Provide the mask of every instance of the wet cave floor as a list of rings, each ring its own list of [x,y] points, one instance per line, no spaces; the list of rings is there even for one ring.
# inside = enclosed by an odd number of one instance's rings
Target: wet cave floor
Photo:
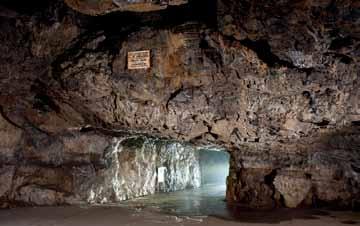
[[[167,193],[159,193],[154,195],[146,196],[124,202],[128,205],[137,208],[148,208],[157,209],[165,213],[180,216],[217,216],[225,218],[229,218],[230,217],[225,200],[226,185],[204,185],[199,188],[185,190]]]
[[[207,185],[197,189],[191,189],[168,193],[162,193],[135,199],[115,205],[83,206],[39,207],[34,207],[18,208],[0,211],[0,226],[114,226],[118,225],[135,226],[170,225],[168,226],[199,225],[215,226],[222,225],[282,225],[307,226],[360,225],[360,212],[299,209],[294,210],[288,209],[280,209],[268,211],[250,210],[227,205],[224,201],[225,186],[219,186]]]

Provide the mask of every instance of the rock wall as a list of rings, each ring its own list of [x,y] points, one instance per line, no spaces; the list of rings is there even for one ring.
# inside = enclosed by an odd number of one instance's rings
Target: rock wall
[[[4,53],[0,59],[0,103],[2,116],[9,124],[1,135],[9,140],[1,151],[7,168],[2,169],[4,179],[13,177],[11,160],[19,164],[28,154],[39,168],[42,164],[41,157],[53,162],[62,152],[67,160],[80,156],[56,145],[68,131],[83,131],[90,127],[144,134],[182,141],[188,141],[198,146],[209,145],[227,148],[231,155],[231,162],[227,196],[228,201],[246,204],[256,208],[281,206],[294,207],[302,205],[310,206],[335,205],[339,207],[358,208],[360,197],[360,126],[360,95],[359,32],[360,26],[359,2],[350,0],[335,1],[260,1],[246,0],[190,1],[184,5],[157,12],[145,13],[114,13],[96,17],[86,16],[71,10],[61,1],[53,1],[40,7],[44,10],[20,10],[12,4],[5,4],[1,14],[0,50]],[[127,52],[137,50],[151,50],[151,68],[146,70],[127,70]],[[34,172],[58,175],[53,169]],[[53,185],[60,182],[54,176],[47,176]],[[3,193],[16,191],[5,184]],[[49,191],[40,187],[27,190]],[[87,141],[92,138],[82,134]],[[44,139],[45,134],[53,139]],[[128,155],[125,159],[136,158]],[[26,191],[20,194],[33,194]],[[93,199],[102,200],[101,196]]]
[[[106,167],[97,171],[90,168],[84,174],[79,184],[79,190],[75,192],[81,196],[82,200],[86,200],[91,203],[102,203],[115,202],[152,194],[156,192],[168,192],[199,187],[201,182],[200,177],[199,161],[197,153],[193,147],[174,142],[150,139],[143,137],[136,137],[134,138],[116,139],[110,146],[106,147],[103,154]],[[161,166],[166,168],[165,182],[162,186],[158,182],[158,170]]]
[[[146,12],[165,9],[169,6],[176,6],[188,3],[188,0],[159,0],[155,1],[151,0],[84,0],[64,0],[68,6],[76,10],[85,14],[96,15],[105,14],[116,11],[127,11],[142,12]]]
[[[10,124],[0,116],[1,121],[2,143],[0,150],[1,165],[0,170],[0,193],[1,207],[24,205],[51,205],[89,203],[113,203],[141,196],[152,194],[158,191],[157,172],[158,167],[166,167],[167,171],[165,184],[162,191],[175,191],[200,186],[200,172],[198,154],[196,150],[191,146],[172,141],[168,141],[140,136],[130,137],[115,133],[107,134],[101,131],[69,132],[54,137],[35,130],[31,134],[25,133]]]

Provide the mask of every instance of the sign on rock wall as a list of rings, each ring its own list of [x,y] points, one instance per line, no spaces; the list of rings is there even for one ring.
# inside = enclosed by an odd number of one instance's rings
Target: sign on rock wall
[[[138,69],[146,69],[150,68],[150,50],[145,50],[143,51],[136,51],[128,52],[128,68],[129,70]]]

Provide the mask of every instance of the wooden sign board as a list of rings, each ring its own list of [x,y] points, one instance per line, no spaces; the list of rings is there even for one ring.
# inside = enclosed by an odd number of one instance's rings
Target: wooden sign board
[[[140,69],[146,69],[150,68],[150,50],[146,50],[142,51],[136,51],[128,52],[128,64],[127,66],[129,70]]]

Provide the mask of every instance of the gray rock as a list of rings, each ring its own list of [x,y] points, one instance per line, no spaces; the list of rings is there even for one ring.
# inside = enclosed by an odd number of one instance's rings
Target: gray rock
[[[293,208],[297,207],[305,198],[308,194],[310,190],[311,186],[311,181],[307,179],[304,176],[303,178],[295,177],[294,176],[290,174],[291,175],[279,175],[275,177],[274,183],[275,187],[280,193],[284,198],[285,203],[286,207]]]

